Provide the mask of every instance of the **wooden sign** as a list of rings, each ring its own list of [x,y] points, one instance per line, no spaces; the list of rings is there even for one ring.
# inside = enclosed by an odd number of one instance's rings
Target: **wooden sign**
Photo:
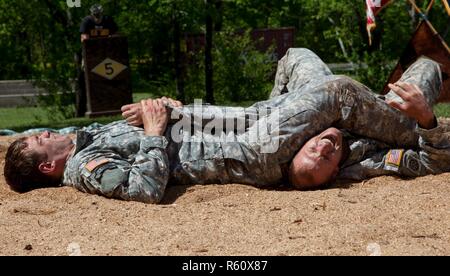
[[[98,38],[94,38],[83,41],[83,56],[85,67],[85,73],[87,97],[87,110],[86,115],[89,117],[94,117],[106,115],[121,114],[120,107],[132,102],[131,79],[128,52],[128,43],[126,37],[114,36],[116,37]]]

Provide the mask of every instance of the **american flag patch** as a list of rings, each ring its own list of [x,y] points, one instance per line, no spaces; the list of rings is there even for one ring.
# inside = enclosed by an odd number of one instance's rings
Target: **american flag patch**
[[[390,165],[400,166],[402,158],[403,152],[405,150],[401,150],[399,149],[397,150],[390,150],[387,155],[386,161],[386,165]]]
[[[108,162],[110,162],[106,159],[102,159],[98,160],[93,160],[87,163],[85,167],[89,172],[91,172],[97,167]]]

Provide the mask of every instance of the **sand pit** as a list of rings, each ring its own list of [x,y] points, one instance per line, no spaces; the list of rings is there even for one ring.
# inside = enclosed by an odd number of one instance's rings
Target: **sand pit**
[[[0,165],[2,174],[0,178],[0,255],[450,255],[450,173],[423,177],[412,180],[403,180],[393,177],[381,177],[350,185],[336,185],[331,189],[307,192],[287,190],[261,190],[253,187],[235,184],[227,185],[201,185],[170,187],[162,205],[151,205],[133,202],[125,202],[82,193],[70,188],[56,188],[36,190],[25,194],[18,194],[9,190],[3,178],[4,153],[12,138],[0,138]]]

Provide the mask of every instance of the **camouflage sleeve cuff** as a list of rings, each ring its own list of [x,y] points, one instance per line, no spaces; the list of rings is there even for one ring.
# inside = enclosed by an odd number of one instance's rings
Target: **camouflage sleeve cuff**
[[[162,136],[148,136],[141,140],[140,146],[142,151],[147,152],[152,149],[155,148],[157,148],[166,149],[168,142],[166,138]]]
[[[437,126],[431,129],[426,129],[422,128],[417,125],[417,129],[418,133],[425,141],[434,140],[442,135],[443,131],[443,130],[440,124],[438,122]]]

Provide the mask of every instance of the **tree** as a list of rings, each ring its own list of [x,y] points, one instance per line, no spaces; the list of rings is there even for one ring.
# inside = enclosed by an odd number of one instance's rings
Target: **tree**
[[[380,19],[378,23],[379,47],[368,50],[365,27],[365,12],[364,1],[344,0],[292,0],[288,1],[270,0],[236,0],[232,1],[210,0],[152,0],[146,1],[124,0],[82,0],[82,8],[67,8],[66,1],[36,0],[0,0],[0,48],[2,55],[0,62],[0,79],[33,79],[50,90],[52,96],[48,99],[48,104],[65,116],[71,116],[71,106],[74,102],[72,93],[69,80],[75,78],[76,70],[72,55],[81,48],[79,37],[79,24],[88,11],[88,7],[97,1],[104,5],[105,11],[116,19],[122,33],[128,37],[133,86],[135,91],[150,90],[155,94],[166,94],[180,98],[205,97],[207,102],[244,99],[250,96],[261,97],[260,85],[247,86],[245,91],[236,88],[233,95],[229,93],[232,85],[221,81],[218,73],[227,75],[230,80],[233,73],[240,72],[244,75],[250,65],[264,69],[266,59],[258,57],[246,59],[239,52],[248,50],[250,46],[228,44],[234,41],[243,42],[236,38],[226,40],[221,33],[244,32],[253,29],[292,26],[296,28],[295,47],[306,47],[311,49],[327,62],[350,62],[368,65],[354,72],[355,77],[376,90],[383,84],[410,37],[418,18],[417,13],[414,18],[409,14],[410,6],[406,0],[396,0],[380,13]],[[211,52],[208,58],[193,60],[183,68],[183,41],[187,33],[207,33],[208,43],[203,54]],[[443,33],[448,29],[448,18],[441,1],[437,1],[428,17],[436,28]],[[428,1],[417,1],[418,5],[424,9]],[[254,81],[257,74],[265,75],[262,70],[254,76],[246,75]],[[224,56],[232,56],[237,60],[224,60]],[[271,82],[268,76],[261,83]],[[209,76],[212,68],[217,74]],[[259,65],[248,60],[259,61]],[[445,40],[450,43],[450,35]]]
[[[215,0],[205,0],[205,24],[206,28],[205,39],[206,40],[205,47],[205,79],[206,101],[209,103],[214,104],[213,79],[213,63],[212,59],[213,27],[213,14],[212,16],[213,2]]]

